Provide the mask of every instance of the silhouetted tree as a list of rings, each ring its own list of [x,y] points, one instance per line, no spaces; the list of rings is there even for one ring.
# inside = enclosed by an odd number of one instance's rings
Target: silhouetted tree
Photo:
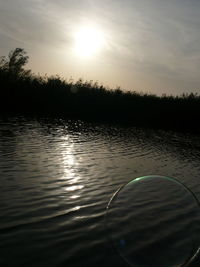
[[[24,75],[26,76],[30,74],[30,70],[25,70],[24,67],[27,63],[29,58],[27,55],[26,51],[22,48],[15,48],[15,49],[9,52],[8,58],[7,58],[4,56],[0,58],[0,69],[16,75]]]
[[[118,87],[114,90],[104,87],[96,82],[80,79],[76,82],[71,79],[67,81],[57,75],[48,77],[47,74],[43,77],[34,74],[24,68],[29,59],[24,49],[17,48],[9,53],[8,57],[0,57],[0,114],[20,114],[38,116],[51,116],[100,121],[112,123],[119,123],[137,126],[156,128],[181,129],[200,131],[199,121],[200,113],[200,96],[195,93],[187,93],[180,96],[164,95],[160,97],[152,94],[133,91],[125,92]]]
[[[8,70],[8,62],[5,56],[1,56],[0,59],[0,70],[4,71]]]

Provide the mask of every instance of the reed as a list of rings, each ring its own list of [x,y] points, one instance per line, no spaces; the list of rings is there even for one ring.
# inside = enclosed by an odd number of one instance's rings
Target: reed
[[[32,116],[49,116],[80,119],[113,123],[155,128],[165,128],[179,130],[196,131],[200,130],[199,122],[200,112],[200,96],[193,93],[178,96],[166,95],[160,96],[132,91],[125,92],[119,88],[115,89],[110,89],[95,82],[91,81],[85,81],[81,79],[77,81],[69,80],[65,80],[57,75],[55,76],[41,76],[33,74],[30,70],[28,71],[21,68],[21,71],[14,71],[5,66],[6,61],[4,57],[4,63],[0,64],[0,113],[5,115],[12,114],[16,115],[20,114]]]

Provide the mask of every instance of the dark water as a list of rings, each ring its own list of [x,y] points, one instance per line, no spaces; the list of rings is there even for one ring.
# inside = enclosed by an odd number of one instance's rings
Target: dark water
[[[135,179],[124,186],[114,195],[108,206],[106,219],[106,224],[110,232],[109,236],[112,243],[118,253],[133,267],[175,267],[186,266],[185,264],[190,263],[191,258],[199,252],[200,238],[200,210],[199,203],[193,194],[183,185],[179,181],[166,177],[157,176],[153,175]]]
[[[104,226],[104,217],[107,204],[112,194],[123,184],[136,177],[153,174],[175,177],[188,186],[200,199],[200,140],[198,136],[170,132],[113,127],[87,124],[79,121],[75,122],[69,121],[26,120],[22,118],[16,119],[0,120],[0,266],[76,266],[110,266],[121,267],[126,266],[122,259],[116,254],[107,238],[107,231]]]

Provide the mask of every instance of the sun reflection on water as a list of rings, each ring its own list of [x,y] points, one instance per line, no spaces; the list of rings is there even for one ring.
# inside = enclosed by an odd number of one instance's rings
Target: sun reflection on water
[[[80,185],[81,179],[79,171],[79,164],[76,158],[76,154],[75,145],[73,139],[68,134],[62,144],[62,149],[63,167],[64,171],[62,179],[66,181],[66,185],[64,189],[66,191],[70,193],[75,193],[69,197],[72,199],[75,199],[79,197],[80,197],[80,190],[85,187],[81,183]]]
[[[73,199],[76,199],[80,197],[79,195],[74,195],[69,198]]]
[[[78,186],[71,186],[66,188],[66,191],[74,191],[80,189],[81,189],[85,186],[81,185],[76,185]]]

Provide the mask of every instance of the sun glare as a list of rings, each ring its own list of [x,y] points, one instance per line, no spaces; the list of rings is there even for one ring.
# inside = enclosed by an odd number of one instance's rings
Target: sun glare
[[[75,53],[81,57],[90,57],[94,55],[99,52],[102,47],[104,40],[102,33],[96,29],[92,27],[81,27],[75,34]]]

